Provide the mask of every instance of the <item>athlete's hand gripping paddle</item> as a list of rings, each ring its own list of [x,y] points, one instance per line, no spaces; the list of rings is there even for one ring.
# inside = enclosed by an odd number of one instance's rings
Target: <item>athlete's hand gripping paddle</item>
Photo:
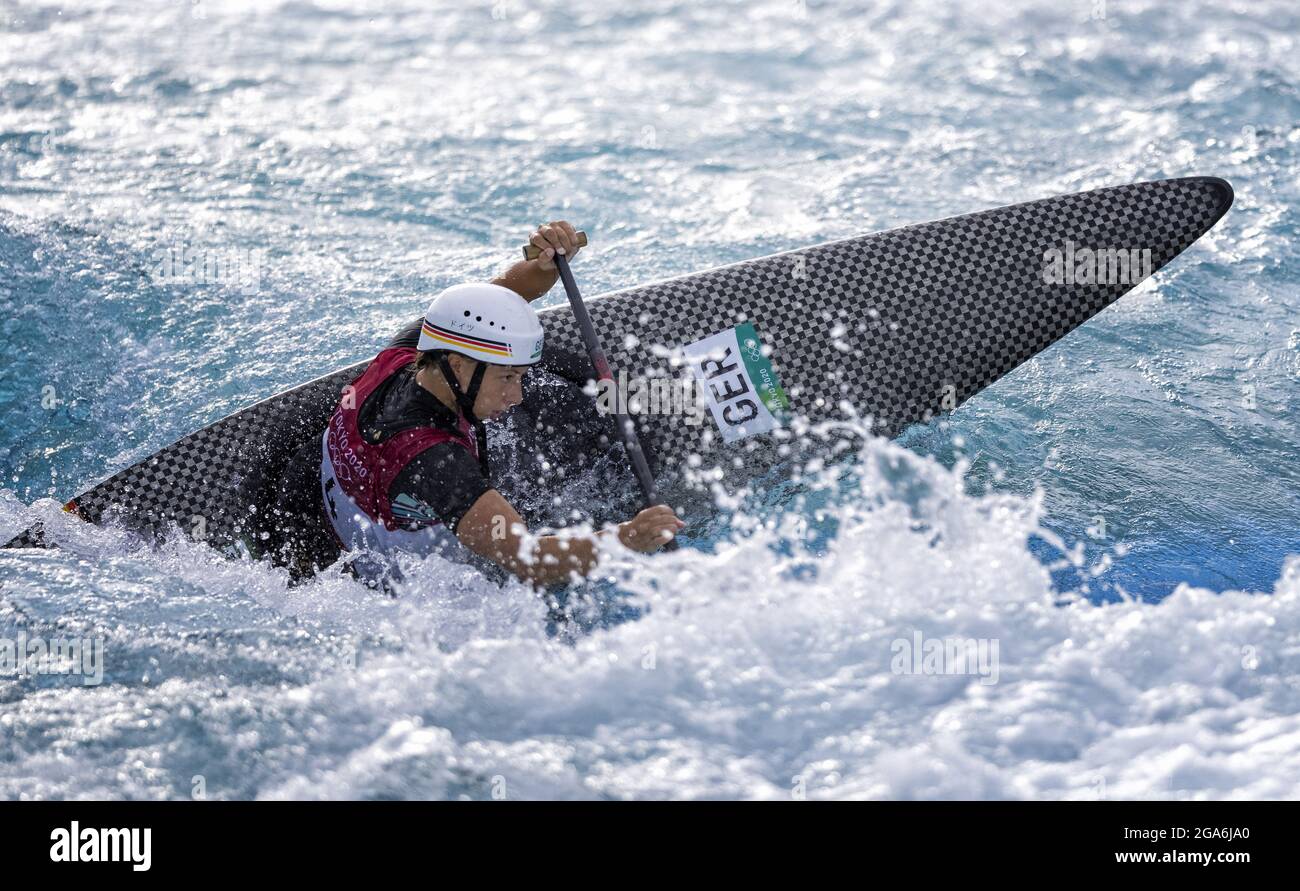
[[[536,245],[529,243],[523,247],[524,256],[526,260],[535,260],[540,255],[541,251]],[[588,243],[585,231],[576,231],[576,239],[579,247],[586,247]]]
[[[613,376],[605,353],[565,256],[557,252],[553,258],[568,297],[585,346],[599,381],[609,381],[613,386]],[[658,494],[655,482],[631,419],[619,410],[615,415],[616,426],[645,499],[645,507],[657,506],[664,503]],[[532,261],[541,253],[535,245],[530,244],[524,247],[524,257]],[[587,246],[586,232],[579,231],[577,235],[579,246]],[[678,542],[674,538],[664,545],[663,550],[675,550]]]

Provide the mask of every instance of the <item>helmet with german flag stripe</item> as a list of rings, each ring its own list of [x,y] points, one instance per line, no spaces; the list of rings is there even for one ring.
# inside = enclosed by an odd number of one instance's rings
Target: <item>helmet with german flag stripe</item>
[[[447,288],[436,297],[429,307],[422,325],[417,349],[421,351],[442,350],[461,354],[489,364],[502,365],[533,365],[541,359],[544,336],[539,317],[527,301],[511,289],[491,283],[466,283]]]

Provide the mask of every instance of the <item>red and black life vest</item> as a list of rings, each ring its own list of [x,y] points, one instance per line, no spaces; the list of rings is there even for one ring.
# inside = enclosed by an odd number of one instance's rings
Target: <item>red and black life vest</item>
[[[463,415],[458,415],[458,430],[427,426],[410,427],[378,442],[368,441],[362,436],[359,421],[360,410],[372,393],[393,375],[399,373],[415,360],[418,351],[408,348],[391,348],[379,353],[359,378],[345,389],[339,405],[331,417],[324,439],[325,456],[333,471],[333,478],[346,496],[372,522],[382,524],[386,530],[395,530],[400,523],[392,515],[389,494],[390,486],[409,462],[428,448],[449,441],[462,445],[478,460],[478,446],[470,424]],[[331,517],[338,533],[337,518]]]

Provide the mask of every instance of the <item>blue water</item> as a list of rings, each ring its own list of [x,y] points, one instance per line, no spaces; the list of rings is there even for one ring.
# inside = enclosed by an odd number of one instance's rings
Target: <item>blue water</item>
[[[1289,3],[632,3],[610,8],[504,2],[433,9],[414,3],[105,3],[75,10],[27,2],[0,10],[0,412],[0,535],[40,518],[64,526],[64,551],[0,553],[0,637],[86,635],[107,641],[104,684],[48,676],[0,680],[0,793],[10,797],[191,797],[198,775],[209,797],[674,797],[1038,797],[1295,797],[1300,794],[1300,268],[1296,248],[1300,92],[1300,12]],[[494,589],[434,561],[401,600],[383,602],[338,573],[292,590],[276,569],[224,559],[186,540],[146,549],[120,531],[65,524],[56,503],[193,430],[269,394],[373,353],[443,285],[491,276],[539,221],[565,217],[593,235],[575,270],[588,294],[839,237],[1082,189],[1182,174],[1227,177],[1237,204],[1214,231],[1140,289],[940,422],[908,431],[896,445],[874,439],[830,470],[787,467],[740,504],[692,519],[696,548],[651,559],[617,558],[604,585],[626,604],[575,639],[547,635],[544,603],[524,588]],[[890,667],[890,644],[916,632],[1001,641],[999,680],[901,675]],[[175,283],[157,275],[160,255],[184,248],[263,253],[258,282]]]

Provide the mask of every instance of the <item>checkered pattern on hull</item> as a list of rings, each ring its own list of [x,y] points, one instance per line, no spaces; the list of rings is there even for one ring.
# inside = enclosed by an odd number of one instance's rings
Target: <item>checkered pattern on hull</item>
[[[1056,341],[1130,290],[1133,285],[1048,284],[1043,274],[1045,253],[1054,248],[1150,249],[1152,270],[1159,269],[1206,232],[1229,208],[1233,194],[1227,182],[1211,178],[1190,178],[1135,184],[1026,203],[816,246],[613,293],[591,302],[589,309],[615,369],[673,373],[651,350],[654,345],[677,347],[746,320],[755,323],[796,412],[814,419],[830,416],[841,398],[874,418],[880,431],[892,435],[943,410],[945,391],[959,404]],[[712,425],[691,426],[666,418],[647,429],[654,446],[665,459],[706,451],[702,438]],[[547,312],[546,332],[566,346],[580,346],[566,306]],[[638,346],[623,348],[626,334],[636,335]]]
[[[118,515],[130,526],[144,531],[160,530],[175,525],[190,535],[202,534],[215,543],[225,544],[237,538],[250,513],[247,481],[251,471],[267,463],[283,462],[306,437],[320,436],[344,386],[361,373],[363,362],[269,398],[183,438],[154,455],[122,471],[74,499],[79,516],[96,523],[109,514]],[[44,546],[40,529],[32,528],[8,543],[6,547]]]
[[[1152,269],[1162,267],[1209,229],[1230,207],[1233,192],[1227,182],[1211,178],[1190,178],[1135,184],[1031,202],[811,247],[604,295],[588,301],[590,312],[615,369],[653,375],[682,373],[651,352],[654,346],[678,347],[747,320],[756,324],[796,412],[813,419],[830,417],[841,398],[874,417],[881,431],[893,434],[942,410],[946,393],[958,404],[1073,330],[1132,288],[1132,284],[1049,284],[1043,275],[1045,252],[1067,246],[1151,251]],[[234,539],[258,496],[246,480],[250,467],[272,468],[305,439],[320,435],[340,390],[362,370],[359,364],[270,398],[199,431],[114,476],[76,499],[81,515],[95,522],[111,507],[136,527],[156,528],[173,522],[189,533],[199,517],[214,543]],[[718,446],[703,439],[711,424],[692,426],[679,417],[662,416],[643,426],[663,466]],[[543,312],[548,337],[562,347],[583,349],[567,304]],[[39,545],[39,532],[30,530],[6,546]],[[631,349],[624,345],[630,333],[638,341]]]

